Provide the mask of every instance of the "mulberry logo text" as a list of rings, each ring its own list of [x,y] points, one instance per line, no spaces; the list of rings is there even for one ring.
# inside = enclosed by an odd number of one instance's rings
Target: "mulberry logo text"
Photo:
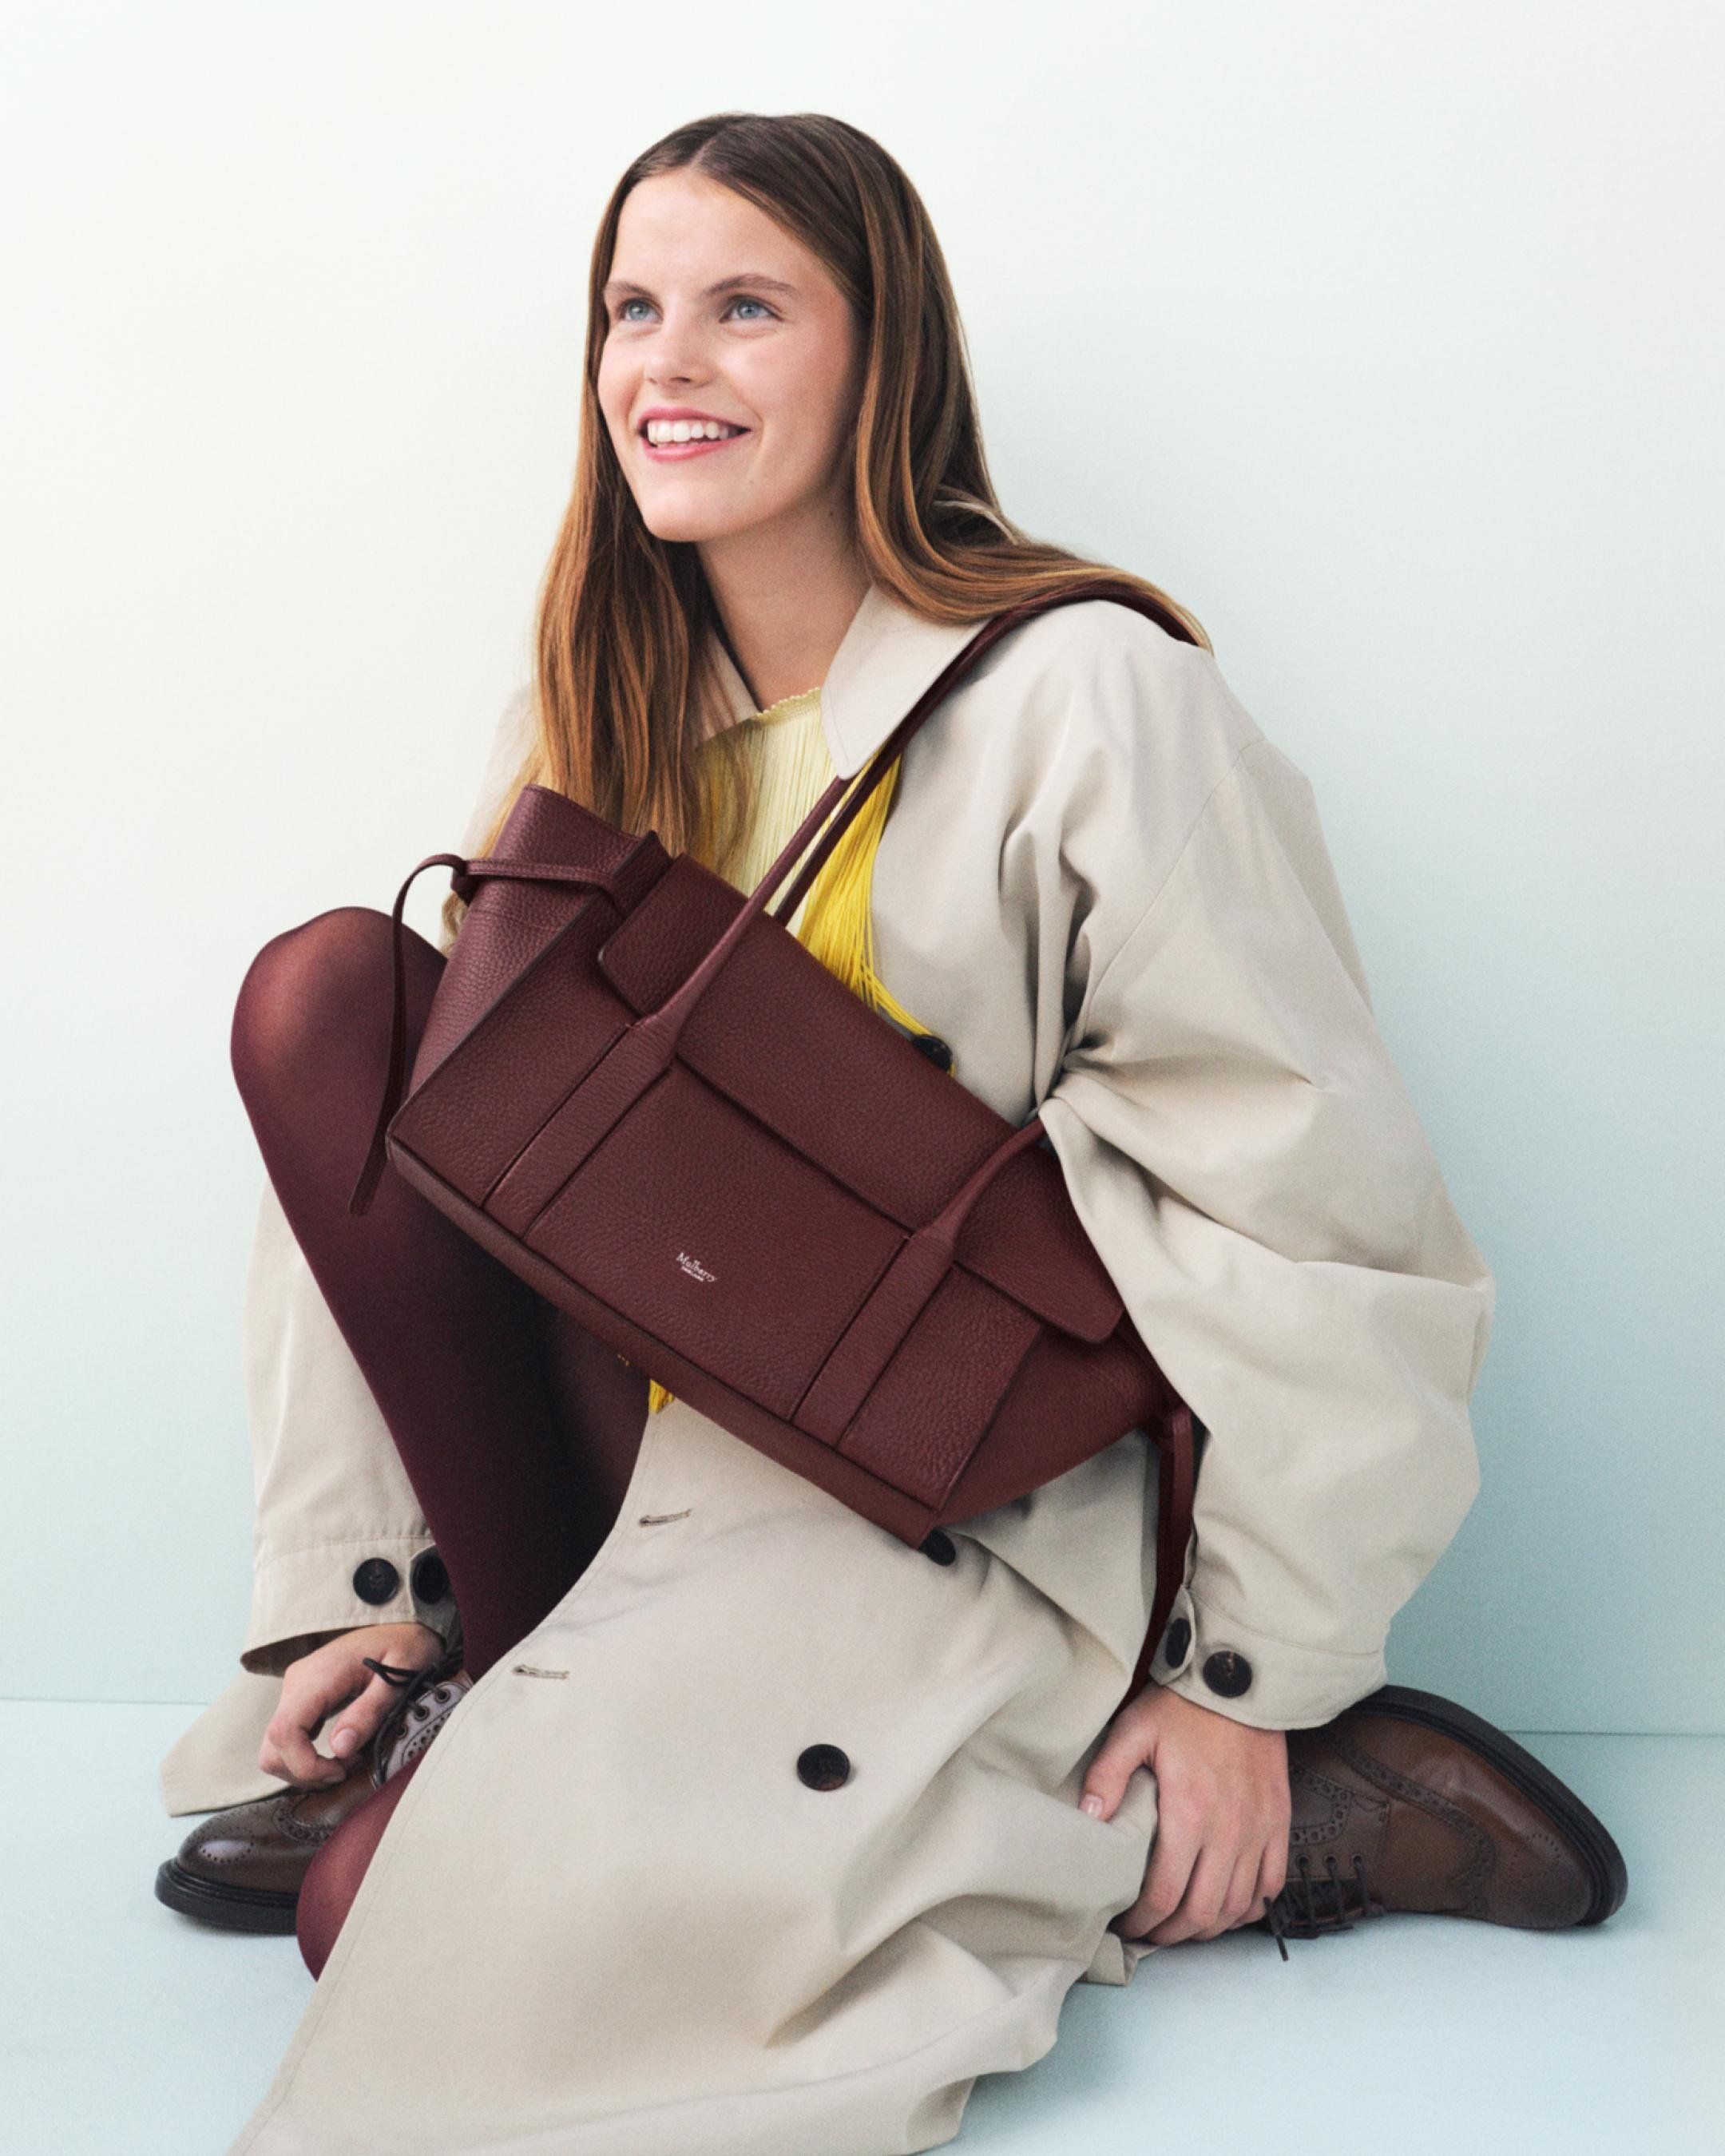
[[[692,1278],[703,1282],[709,1282],[716,1279],[716,1275],[706,1267],[699,1259],[686,1252],[679,1250],[676,1260],[680,1269]]]

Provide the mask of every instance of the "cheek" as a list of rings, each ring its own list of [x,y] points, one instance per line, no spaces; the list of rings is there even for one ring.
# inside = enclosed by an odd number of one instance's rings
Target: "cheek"
[[[800,367],[748,385],[744,393],[762,418],[763,446],[769,453],[767,461],[775,483],[788,486],[805,485],[822,476],[849,442],[853,421],[841,379],[829,377],[824,368],[816,379]]]
[[[809,374],[809,393],[804,400],[804,432],[813,454],[827,461],[849,447],[855,429],[857,401],[849,347],[830,340],[824,344]]]
[[[601,411],[614,437],[629,414],[633,396],[633,374],[622,354],[612,345],[602,349],[596,382],[596,392]]]

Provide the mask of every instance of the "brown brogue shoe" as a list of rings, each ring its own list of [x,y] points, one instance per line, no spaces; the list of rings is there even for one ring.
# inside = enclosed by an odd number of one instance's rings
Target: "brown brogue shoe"
[[[167,1906],[214,1927],[251,1933],[293,1933],[300,1884],[313,1857],[347,1817],[424,1751],[471,1684],[456,1650],[421,1671],[402,1670],[367,1657],[367,1663],[399,1690],[372,1739],[355,1754],[341,1782],[316,1789],[296,1788],[213,1813],[193,1827],[174,1856],[158,1867],[156,1897]]]
[[[1323,1727],[1287,1732],[1292,1809],[1289,1879],[1258,1925],[1275,1936],[1286,1959],[1285,1938],[1312,1938],[1391,1911],[1444,1914],[1541,1931],[1600,1923],[1622,1904],[1628,1889],[1624,1857],[1604,1825],[1558,1779],[1506,1734],[1453,1702],[1418,1690],[1387,1685]]]

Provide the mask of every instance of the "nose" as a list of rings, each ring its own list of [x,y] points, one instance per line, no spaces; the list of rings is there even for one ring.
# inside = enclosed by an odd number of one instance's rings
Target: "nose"
[[[650,341],[644,370],[647,379],[656,385],[682,387],[704,378],[710,370],[705,357],[698,330],[672,314]]]

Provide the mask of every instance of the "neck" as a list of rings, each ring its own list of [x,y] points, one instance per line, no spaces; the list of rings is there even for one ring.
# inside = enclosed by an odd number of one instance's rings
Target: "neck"
[[[701,545],[701,557],[733,657],[758,709],[823,684],[831,661],[870,584],[850,521],[824,511]]]

